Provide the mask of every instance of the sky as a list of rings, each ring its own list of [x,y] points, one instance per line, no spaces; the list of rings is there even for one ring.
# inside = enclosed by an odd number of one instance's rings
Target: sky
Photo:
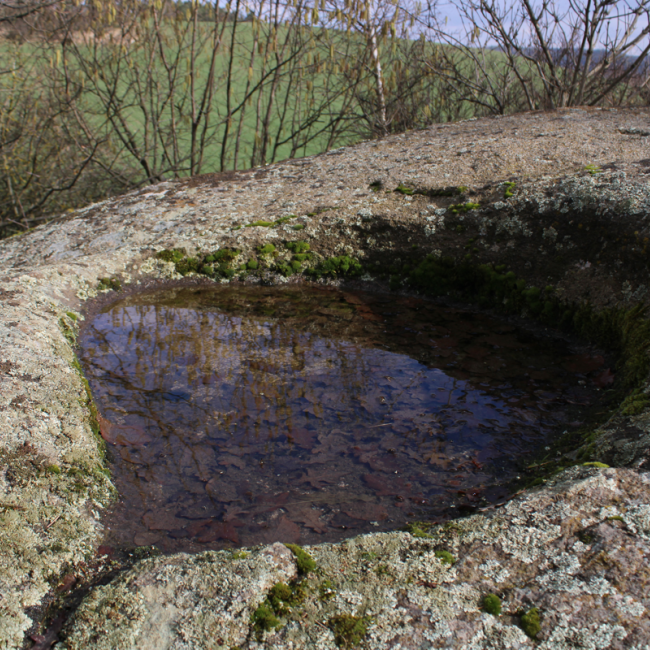
[[[440,17],[443,22],[447,18],[446,29],[451,33],[456,33],[460,34],[464,32],[466,27],[456,5],[460,3],[451,2],[448,0],[439,0],[438,7]],[[560,12],[566,12],[570,9],[570,4],[569,0],[555,0],[555,5]],[[631,53],[640,53],[647,46],[650,41],[650,35],[646,35],[642,42]],[[639,19],[638,25],[635,31],[636,34],[640,33],[641,29],[649,24],[647,17]],[[626,6],[630,7],[630,2],[625,2],[620,0],[615,4],[618,9],[623,10]],[[541,4],[541,0],[533,0],[533,6],[537,7]],[[647,8],[650,9],[650,0],[641,0],[639,1],[645,3]],[[578,0],[575,4],[582,6],[585,4],[583,0]],[[502,0],[499,4],[505,5],[507,0]],[[601,39],[600,45],[604,46],[604,39]],[[632,3],[635,7],[637,3],[632,0]],[[515,1],[508,4],[515,4]]]

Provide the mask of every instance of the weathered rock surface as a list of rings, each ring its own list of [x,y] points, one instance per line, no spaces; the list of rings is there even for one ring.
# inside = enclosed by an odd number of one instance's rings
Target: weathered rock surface
[[[107,586],[97,588],[76,613],[64,645],[68,650],[127,648],[146,650],[205,648],[336,648],[335,637],[327,623],[340,614],[369,618],[367,636],[361,647],[377,649],[390,648],[645,648],[650,635],[650,505],[650,475],[628,470],[574,468],[546,487],[516,499],[497,511],[467,518],[433,528],[430,538],[418,538],[403,532],[359,536],[342,543],[308,547],[319,568],[302,583],[309,595],[288,617],[285,627],[258,640],[248,620],[272,585],[295,576],[292,559],[275,544],[244,559],[232,559],[231,551],[146,560]],[[534,607],[540,609],[541,630],[534,643],[520,627],[520,614]],[[503,603],[499,618],[481,611],[483,596],[498,593]],[[449,551],[457,561],[451,566],[436,556],[436,549]]]
[[[164,183],[66,215],[25,235],[0,243],[0,648],[20,648],[39,606],[64,574],[92,558],[102,536],[101,511],[112,499],[112,488],[73,347],[76,328],[89,298],[113,296],[98,279],[115,276],[128,291],[179,278],[173,265],[154,258],[155,251],[180,245],[191,253],[236,246],[244,259],[261,244],[294,239],[308,240],[317,259],[343,254],[387,265],[408,260],[415,245],[423,252],[461,259],[469,254],[477,264],[503,264],[532,286],[550,285],[568,301],[588,300],[597,308],[647,304],[650,198],[648,138],[637,134],[650,123],[649,110],[582,110],[529,114],[446,125],[261,169]],[[278,633],[260,642],[271,647],[329,647],[335,638],[323,620],[338,611],[372,616],[365,647],[525,647],[531,643],[518,626],[517,610],[539,606],[546,647],[648,647],[647,581],[648,487],[650,416],[647,408],[636,415],[616,415],[596,434],[595,459],[619,466],[619,470],[570,470],[562,479],[495,512],[458,521],[459,537],[450,529],[435,529],[433,539],[414,539],[406,533],[367,536],[340,544],[310,549],[323,571],[335,583],[337,595],[325,605],[312,595],[301,612]],[[105,634],[117,634],[108,603],[113,599],[125,631],[116,647],[148,647],[144,630],[160,627],[160,647],[217,647],[216,638],[203,636],[188,612],[212,612],[205,625],[216,625],[221,599],[235,592],[236,570],[244,571],[240,591],[255,586],[262,593],[270,580],[294,569],[270,566],[263,551],[229,564],[226,554],[149,559],[88,597],[67,629],[69,647],[100,647]],[[481,206],[460,214],[450,208],[459,198],[369,191],[375,180],[391,191],[398,183],[427,190],[467,185],[466,199]],[[245,621],[264,594],[255,594],[223,624],[224,642],[254,646],[258,643]],[[504,596],[504,616],[498,619],[479,612],[480,597],[492,589]],[[449,570],[430,555],[440,544],[460,560]],[[293,220],[274,228],[246,226],[292,214]],[[513,197],[505,197],[503,181],[517,182]],[[386,560],[365,561],[362,553],[375,553]],[[266,274],[263,282],[283,282],[283,277]],[[586,529],[583,541],[575,541],[575,532]],[[206,588],[214,575],[214,593]]]
[[[161,649],[165,648],[232,647],[249,635],[251,613],[261,602],[274,584],[293,580],[298,575],[291,551],[278,542],[241,559],[237,557],[247,553],[209,552],[194,557],[183,555],[144,561],[109,585],[97,588],[85,599],[78,612],[77,623],[68,635],[65,645],[70,648],[142,648]]]

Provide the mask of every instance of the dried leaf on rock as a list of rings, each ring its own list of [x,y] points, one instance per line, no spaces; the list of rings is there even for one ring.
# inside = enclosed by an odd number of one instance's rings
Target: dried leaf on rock
[[[605,388],[612,385],[615,379],[615,374],[608,368],[603,371],[596,376],[593,380],[594,385],[600,388]]]
[[[177,517],[176,514],[178,507],[176,505],[169,507],[150,510],[144,514],[143,519],[144,524],[151,530],[170,530],[182,528],[188,523],[187,519]]]
[[[265,544],[270,544],[277,541],[284,543],[299,543],[301,534],[300,527],[286,516],[281,516],[275,520],[272,524],[255,534],[256,543]]]
[[[604,358],[599,355],[592,357],[589,355],[575,355],[568,357],[562,365],[568,371],[573,373],[586,374],[599,369],[604,363]]]
[[[106,442],[117,445],[139,447],[151,442],[153,439],[151,435],[145,432],[144,428],[140,426],[131,426],[115,424],[98,414],[97,418],[101,435]]]
[[[341,511],[350,517],[367,521],[382,521],[388,517],[388,513],[382,504],[360,501],[356,502],[349,502],[341,505]]]
[[[307,449],[310,449],[314,446],[316,438],[316,432],[301,428],[295,428],[287,431],[286,435],[289,443],[298,445]]]
[[[307,468],[306,473],[294,482],[298,485],[305,484],[305,483],[316,489],[320,489],[325,485],[336,483],[337,478],[333,473],[331,469],[323,469]]]
[[[216,501],[226,503],[234,501],[238,498],[237,490],[232,483],[220,477],[214,477],[208,481],[205,487],[205,491]]]
[[[236,456],[228,455],[223,454],[218,456],[218,464],[225,466],[233,466],[239,469],[243,469],[246,467],[246,463],[240,458]]]
[[[314,509],[308,504],[290,504],[287,506],[288,516],[292,521],[304,524],[307,527],[319,534],[325,533],[327,529],[327,524],[320,519],[323,513],[321,510]]]

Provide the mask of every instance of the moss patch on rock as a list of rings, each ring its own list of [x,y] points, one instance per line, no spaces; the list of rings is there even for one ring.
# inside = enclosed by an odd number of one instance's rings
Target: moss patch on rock
[[[301,575],[305,575],[315,570],[316,568],[316,563],[309,553],[307,553],[301,546],[294,544],[285,544],[286,547],[294,554],[298,570]]]
[[[521,616],[521,626],[524,631],[530,638],[535,639],[537,635],[541,631],[541,627],[538,608],[534,607]]]
[[[483,610],[488,613],[496,617],[501,614],[501,599],[495,594],[488,594],[483,598],[482,605]]]
[[[121,281],[117,278],[113,277],[104,277],[99,279],[99,282],[97,288],[100,291],[110,290],[115,291],[119,291],[122,289],[122,285]]]
[[[452,566],[456,561],[455,557],[448,551],[444,550],[436,550],[435,553],[435,557],[439,559],[441,563],[450,566]]]
[[[363,272],[363,267],[358,260],[347,256],[334,256],[321,261],[316,267],[307,270],[306,274],[313,278],[319,279],[323,277],[359,277]]]
[[[348,614],[341,614],[332,617],[328,621],[328,625],[334,634],[336,645],[342,648],[353,648],[359,645],[367,633],[369,619],[366,617],[359,617]]]
[[[620,353],[621,363],[619,369],[625,389],[639,386],[647,377],[650,370],[650,322],[646,317],[646,309],[640,305],[626,309],[616,307],[596,311],[589,303],[567,304],[557,296],[552,286],[538,287],[528,285],[512,271],[506,272],[503,266],[477,265],[465,260],[458,264],[453,258],[428,255],[413,267],[401,268],[407,285],[429,295],[436,296],[454,294],[467,299],[477,299],[480,306],[493,308],[504,313],[525,314],[543,323],[570,331],[585,339]],[[647,398],[638,393],[624,406],[631,409],[640,408]]]
[[[155,256],[160,260],[174,264],[176,272],[183,276],[193,273],[216,279],[231,279],[236,274],[232,264],[241,252],[235,249],[227,248],[219,249],[213,252],[204,253],[196,257],[188,256],[186,250],[181,248],[158,251]]]
[[[270,590],[266,598],[251,615],[251,625],[257,639],[261,639],[264,633],[279,629],[286,623],[286,619],[292,615],[295,608],[299,606],[306,598],[306,593],[301,584],[295,582],[287,584],[281,582],[275,584]]]

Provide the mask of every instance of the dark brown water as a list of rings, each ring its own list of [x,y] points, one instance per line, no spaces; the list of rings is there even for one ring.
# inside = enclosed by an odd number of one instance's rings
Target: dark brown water
[[[594,383],[607,376],[602,357],[575,354],[562,342],[534,339],[528,332],[482,314],[448,308],[420,299],[313,289],[239,288],[187,289],[130,298],[94,318],[81,337],[82,361],[100,412],[101,433],[108,442],[121,501],[108,517],[108,544],[121,547],[156,544],[164,550],[194,550],[280,541],[308,543],[335,540],[363,532],[392,529],[415,519],[442,519],[508,496],[503,484],[530,462],[531,451],[545,446],[552,431],[576,425],[599,396]]]

